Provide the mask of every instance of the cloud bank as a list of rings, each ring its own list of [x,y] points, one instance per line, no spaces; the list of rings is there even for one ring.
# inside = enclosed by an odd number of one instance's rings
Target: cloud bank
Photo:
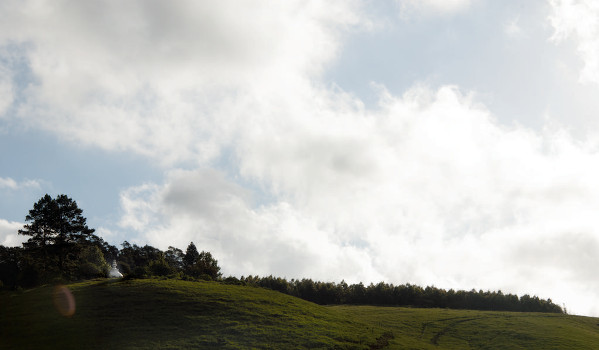
[[[554,34],[551,39],[558,43],[569,38],[573,38],[577,43],[577,51],[584,64],[580,74],[580,81],[584,83],[592,83],[599,84],[599,3],[591,0],[576,1],[568,0],[551,0],[550,2],[553,12],[549,18],[550,22],[554,28]]]
[[[468,9],[473,1],[469,0],[396,0],[399,6],[402,17],[406,17],[422,15],[437,16],[447,16],[459,13]]]
[[[132,151],[171,164],[183,161],[206,161],[218,156],[221,138],[233,137],[228,126],[237,122],[238,109],[245,99],[267,96],[273,90],[284,86],[293,93],[307,83],[305,78],[318,74],[338,51],[338,30],[360,24],[352,2],[311,2],[291,1],[274,5],[269,2],[240,4],[232,1],[223,1],[218,4],[181,1],[166,5],[158,1],[133,1],[122,7],[108,1],[85,3],[74,1],[42,2],[33,1],[5,1],[0,8],[0,47],[6,52],[0,63],[0,90],[13,92],[0,100],[0,107],[7,111],[9,105],[16,109],[15,117],[32,127],[46,129],[72,141],[112,150]],[[20,85],[4,71],[14,71],[16,66],[23,70]]]

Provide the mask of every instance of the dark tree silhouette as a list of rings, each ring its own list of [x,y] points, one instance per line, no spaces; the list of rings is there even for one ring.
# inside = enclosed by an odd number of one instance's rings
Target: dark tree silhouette
[[[46,283],[61,283],[90,278],[105,277],[110,267],[106,260],[111,261],[116,260],[119,270],[128,278],[144,278],[156,276],[187,279],[220,280],[221,275],[217,260],[208,252],[203,251],[199,253],[192,241],[184,254],[181,249],[170,246],[166,252],[148,245],[140,246],[124,241],[120,250],[94,234],[95,230],[88,227],[83,212],[72,199],[65,195],[58,195],[55,199],[47,194],[35,203],[26,218],[26,223],[18,233],[30,237],[21,248],[12,248],[0,246],[0,288],[32,287]]]
[[[349,285],[343,281],[338,284],[330,282],[321,282],[308,279],[286,281],[286,279],[271,276],[265,277],[251,276],[238,278],[229,277],[223,280],[226,283],[247,285],[268,288],[320,304],[352,304],[375,305],[406,306],[433,308],[473,309],[480,310],[515,311],[565,313],[564,309],[554,303],[551,299],[543,300],[536,296],[524,295],[520,298],[516,295],[504,294],[500,291],[495,292],[478,290],[464,291],[445,290],[431,286],[423,287],[408,284],[400,285],[395,285],[382,282],[365,286],[361,283]]]
[[[220,268],[218,265],[218,261],[212,257],[211,253],[203,251],[199,255],[198,260],[196,265],[197,265],[201,273],[201,274],[205,274],[209,276],[214,280],[220,276]]]
[[[185,255],[181,249],[171,246],[169,246],[167,251],[165,253],[165,260],[168,264],[174,271],[179,272],[183,271],[183,259]]]
[[[86,220],[76,202],[64,194],[58,195],[54,200],[50,195],[46,194],[34,206],[26,217],[27,224],[18,233],[22,235],[31,236],[24,245],[26,248],[43,247],[50,245],[74,243],[82,243],[90,240],[95,230],[87,227]]]
[[[13,288],[17,287],[18,281],[18,277],[20,270],[19,264],[22,259],[22,248],[18,247],[5,247],[0,244],[0,287]]]
[[[184,273],[192,277],[213,280],[221,276],[217,260],[213,258],[210,252],[202,251],[200,254],[192,241],[187,248],[183,260]]]
[[[78,207],[76,202],[64,194],[58,195],[55,199],[46,193],[34,206],[26,217],[27,224],[17,233],[31,237],[22,245],[26,251],[30,261],[31,276],[38,275],[41,280],[37,280],[37,283],[54,278],[64,278],[68,280],[78,278],[78,271],[79,261],[84,248],[91,245],[100,245],[103,241],[93,234],[95,230],[88,227],[86,223],[86,218],[82,215],[83,211]],[[33,277],[31,283],[36,283]]]
[[[157,248],[147,245],[141,247],[135,244],[131,244],[125,240],[122,244],[122,249],[120,250],[118,259],[119,269],[127,275],[131,275],[131,277],[144,277],[153,273],[150,270],[150,263],[157,260],[159,265],[163,265],[164,257],[164,253]],[[155,271],[160,270],[160,274],[164,273],[164,269],[161,267],[154,266]]]
[[[194,243],[192,241],[188,246],[186,250],[185,256],[183,258],[183,265],[185,270],[189,270],[193,268],[196,264],[199,258],[199,254],[197,249]]]

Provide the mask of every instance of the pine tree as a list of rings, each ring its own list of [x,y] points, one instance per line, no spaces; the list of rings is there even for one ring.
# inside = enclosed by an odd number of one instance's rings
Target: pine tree
[[[82,209],[78,208],[77,203],[67,196],[63,194],[57,196],[54,200],[50,195],[46,194],[34,206],[26,217],[26,221],[31,223],[24,225],[23,229],[17,232],[22,235],[32,236],[24,245],[26,247],[45,247],[49,245],[58,245],[72,243],[82,243],[88,241],[93,235],[94,229],[90,229],[86,224],[86,219],[82,214]]]
[[[74,200],[63,194],[53,198],[47,194],[34,205],[24,221],[29,222],[17,233],[31,237],[22,245],[32,262],[31,267],[40,277],[40,282],[55,277],[60,277],[71,279],[76,277],[80,252],[83,247],[99,240],[99,238],[93,234],[95,230],[88,227],[86,223],[86,218],[82,216],[82,211]]]
[[[192,241],[188,246],[186,250],[185,256],[183,258],[183,262],[184,268],[187,273],[189,273],[193,270],[197,263],[199,258],[199,254],[197,249],[194,243]]]

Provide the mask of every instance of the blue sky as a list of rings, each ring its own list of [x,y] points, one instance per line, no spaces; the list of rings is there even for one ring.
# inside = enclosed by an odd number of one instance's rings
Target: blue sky
[[[576,314],[599,315],[594,267],[599,260],[599,123],[599,7],[592,1],[401,0],[386,2],[365,1],[213,3],[141,1],[128,2],[4,1],[0,6],[0,244],[17,245],[23,238],[16,235],[33,203],[45,194],[67,194],[77,201],[92,228],[113,245],[125,240],[166,249],[170,244],[184,249],[190,241],[216,255],[226,275],[271,274],[292,278],[308,277],[322,280],[432,284],[442,288],[491,289],[550,297]]]

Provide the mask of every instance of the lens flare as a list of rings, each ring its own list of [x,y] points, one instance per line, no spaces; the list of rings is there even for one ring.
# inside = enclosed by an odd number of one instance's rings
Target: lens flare
[[[74,296],[68,288],[64,286],[57,286],[54,288],[53,297],[54,305],[60,314],[66,317],[71,317],[75,312],[75,308],[76,304]]]

